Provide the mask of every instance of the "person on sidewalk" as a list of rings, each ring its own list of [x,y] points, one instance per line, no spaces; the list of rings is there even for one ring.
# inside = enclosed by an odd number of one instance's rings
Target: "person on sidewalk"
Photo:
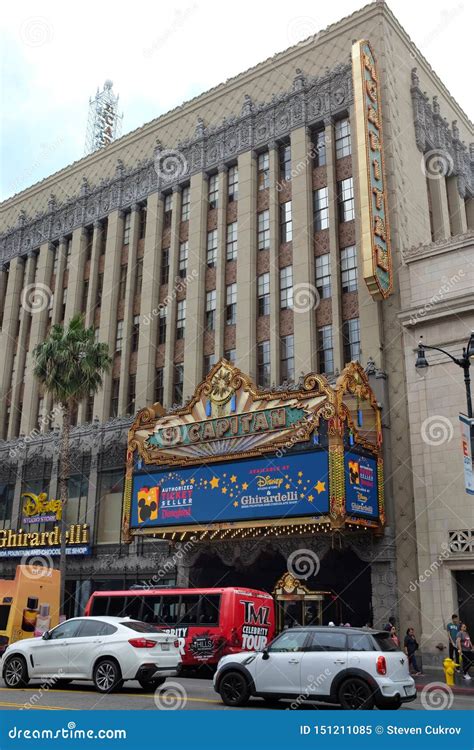
[[[396,619],[394,616],[390,616],[387,623],[383,629],[388,632],[391,632],[391,629],[396,626]]]
[[[465,623],[461,623],[457,638],[457,646],[458,652],[462,657],[462,672],[465,680],[470,681],[472,677],[468,674],[473,662],[473,656],[472,643]]]
[[[420,676],[423,674],[420,670],[417,663],[416,652],[420,646],[416,640],[414,628],[408,628],[404,640],[404,651],[408,658],[409,664],[412,674],[416,676]]]
[[[390,634],[391,639],[392,639],[397,647],[401,646],[400,645],[400,641],[399,638],[397,634],[397,631],[395,626],[394,625],[391,629]]]
[[[448,639],[449,653],[449,657],[457,663],[459,662],[459,656],[457,648],[457,639],[459,628],[459,623],[457,614],[452,614],[452,619],[447,625]]]

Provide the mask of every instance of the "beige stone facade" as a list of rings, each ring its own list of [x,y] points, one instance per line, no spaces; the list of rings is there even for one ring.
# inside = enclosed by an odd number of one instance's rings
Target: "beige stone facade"
[[[413,304],[406,289],[405,249],[422,243],[430,256],[431,241],[446,231],[457,236],[473,226],[472,181],[465,187],[466,149],[459,144],[472,140],[472,125],[383,2],[371,4],[319,34],[200,96],[4,202],[0,229],[2,330],[0,438],[9,441],[36,430],[41,414],[48,415],[52,407],[32,378],[32,351],[52,323],[66,321],[81,310],[101,341],[108,342],[115,363],[95,401],[79,407],[78,425],[131,413],[158,399],[168,408],[191,395],[208,367],[222,355],[235,359],[236,364],[264,387],[315,369],[333,376],[352,357],[379,370],[386,431],[387,536],[396,548],[397,612],[401,622],[420,626],[420,590],[409,587],[418,574],[416,504],[408,432],[410,400],[404,364],[406,345],[399,313]],[[356,175],[359,168],[354,147],[355,129],[350,58],[353,39],[368,39],[378,59],[384,117],[385,155],[393,251],[394,291],[384,302],[374,300],[355,267],[360,267],[360,217]],[[419,86],[447,120],[450,142],[455,142],[456,157],[447,191],[438,191],[427,179],[421,162],[430,145],[422,142],[416,95]],[[22,291],[36,284],[47,301],[28,305]],[[174,177],[168,180],[161,160],[168,155],[174,162]],[[345,207],[341,198],[344,184],[355,192]],[[374,581],[372,585],[393,588],[393,578]],[[239,191],[230,191],[237,174]]]

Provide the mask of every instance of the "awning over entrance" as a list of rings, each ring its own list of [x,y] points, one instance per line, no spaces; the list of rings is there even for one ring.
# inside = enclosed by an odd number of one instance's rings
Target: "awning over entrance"
[[[296,386],[274,391],[259,391],[248,377],[223,358],[213,368],[184,407],[167,414],[159,403],[143,409],[138,413],[129,433],[123,513],[123,538],[127,542],[137,535],[181,539],[205,539],[295,534],[365,527],[380,532],[384,523],[382,437],[380,411],[363,369],[356,363],[349,363],[333,386],[321,375],[310,373]]]

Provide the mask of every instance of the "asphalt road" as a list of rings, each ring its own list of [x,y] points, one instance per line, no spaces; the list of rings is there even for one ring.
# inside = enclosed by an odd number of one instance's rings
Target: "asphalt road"
[[[156,696],[152,693],[145,693],[136,682],[127,682],[120,692],[106,695],[99,695],[90,684],[78,682],[56,689],[40,683],[32,683],[26,689],[12,690],[5,687],[3,681],[0,681],[0,709],[53,710],[212,710],[237,710],[223,705],[219,697],[214,691],[210,680],[191,678],[168,679]],[[291,707],[291,701],[282,701],[275,705],[268,706],[263,700],[255,698],[250,701],[245,710],[284,710]],[[474,697],[456,694],[450,709],[474,710]],[[316,704],[305,702],[298,706],[296,710],[338,709],[327,704]],[[417,700],[404,706],[399,710],[423,709],[419,696]]]

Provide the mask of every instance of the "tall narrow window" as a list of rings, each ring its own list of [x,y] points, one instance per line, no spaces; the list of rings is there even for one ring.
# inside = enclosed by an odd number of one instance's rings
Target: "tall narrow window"
[[[163,228],[166,229],[171,226],[172,216],[172,194],[167,194],[164,198],[164,209],[163,224]]]
[[[118,296],[120,301],[124,300],[126,292],[127,272],[127,265],[122,265],[120,269],[119,288],[119,294]]]
[[[167,317],[167,307],[163,305],[159,307],[158,335],[158,344],[164,344],[166,341]]]
[[[121,352],[122,348],[123,338],[123,331],[124,321],[122,320],[117,321],[116,331],[115,348],[115,352],[117,353]]]
[[[263,190],[269,187],[269,156],[268,152],[264,152],[258,155],[257,169],[258,189]]]
[[[127,414],[133,414],[135,411],[136,387],[136,374],[129,374],[128,386],[127,393]]]
[[[236,324],[237,298],[237,285],[238,284],[234,283],[226,286],[226,325],[232,325]]]
[[[89,284],[89,280],[84,281],[82,297],[81,310],[83,313],[86,311],[88,296]]]
[[[123,245],[128,245],[130,241],[131,221],[131,212],[127,211],[124,216],[123,227]]]
[[[293,284],[292,265],[284,268],[280,269],[280,308],[283,309],[291,308],[293,305]]]
[[[174,366],[173,381],[173,401],[177,404],[181,404],[183,400],[184,367],[183,364],[177,364]]]
[[[270,229],[269,210],[265,210],[258,213],[257,217],[258,245],[258,250],[264,250],[270,248]]]
[[[207,232],[207,266],[210,268],[215,266],[217,262],[217,250],[218,246],[217,229]]]
[[[355,245],[341,249],[340,255],[341,259],[341,282],[342,292],[350,292],[357,291],[357,255]]]
[[[120,385],[120,381],[117,377],[112,380],[111,396],[110,411],[110,416],[113,418],[118,416],[119,392]]]
[[[139,239],[144,239],[146,233],[147,211],[147,206],[140,206],[139,213]]]
[[[291,180],[291,146],[288,144],[282,144],[279,149],[279,162],[280,180],[288,181]]]
[[[293,381],[295,376],[294,361],[294,335],[288,335],[280,339],[280,376],[281,382]]]
[[[135,315],[133,319],[132,331],[131,340],[131,351],[134,352],[138,351],[139,338],[140,320],[140,315]]]
[[[86,261],[90,260],[92,255],[93,235],[93,226],[86,227],[85,236],[85,257]]]
[[[163,285],[168,283],[169,279],[169,248],[162,249],[161,259],[160,282]]]
[[[270,340],[266,340],[257,344],[257,378],[259,387],[269,387],[270,383]]]
[[[155,372],[154,395],[154,401],[159,403],[163,405],[164,393],[164,368],[157,368]]]
[[[353,179],[350,177],[337,183],[339,215],[339,222],[347,222],[355,219],[354,204]]]
[[[280,242],[283,244],[292,241],[292,204],[291,200],[286,202],[281,204],[280,207]]]
[[[209,208],[212,209],[216,208],[218,204],[218,174],[213,175],[209,176],[208,185],[208,200]]]
[[[269,273],[265,273],[258,276],[258,316],[267,315],[270,313],[270,277]]]
[[[184,242],[180,243],[179,248],[178,271],[180,278],[185,278],[187,273],[188,251],[189,244],[187,240]]]
[[[351,360],[358,360],[360,355],[360,336],[359,319],[355,318],[344,322],[342,330],[344,353],[344,364],[348,364]]]
[[[334,370],[333,341],[331,324],[318,328],[317,335],[317,346],[319,370],[320,374],[332,374]]]
[[[313,207],[314,231],[320,231],[328,228],[329,224],[328,192],[328,188],[324,187],[314,191],[313,196]]]
[[[176,337],[178,340],[184,338],[185,334],[186,310],[186,300],[183,300],[177,303],[177,309],[176,332]]]
[[[181,198],[181,221],[189,221],[190,215],[190,188],[191,187],[187,186],[182,189]]]
[[[233,364],[235,364],[236,360],[236,349],[229,349],[224,352],[224,358],[229,362]]]
[[[216,364],[217,360],[217,358],[215,354],[210,354],[212,355],[205,355],[204,358],[204,375],[207,375],[215,364]]]
[[[229,261],[235,260],[237,257],[237,221],[227,224],[226,250],[226,260]]]
[[[66,241],[66,251],[65,266],[65,270],[69,270],[70,266],[72,250],[72,237],[68,237]]]
[[[58,270],[59,256],[59,249],[58,245],[55,245],[54,247],[53,266],[52,271],[52,275],[54,276],[56,275]]]
[[[208,331],[212,331],[215,329],[216,307],[216,290],[213,290],[206,293],[206,328]]]
[[[238,166],[231,166],[228,171],[228,202],[230,203],[236,201],[238,198]]]
[[[330,257],[330,253],[315,257],[315,281],[317,290],[320,297],[322,299],[331,297],[331,278]]]
[[[99,273],[98,276],[97,286],[96,299],[96,306],[100,308],[102,300],[103,284],[103,273]]]
[[[351,154],[351,136],[349,119],[347,118],[335,122],[335,144],[336,158],[338,159],[347,156]]]
[[[142,289],[143,277],[143,257],[137,258],[136,263],[135,283],[134,296],[137,297],[141,294]]]
[[[312,141],[313,149],[313,166],[318,167],[326,165],[326,145],[325,130],[321,129],[313,132],[313,137]]]

